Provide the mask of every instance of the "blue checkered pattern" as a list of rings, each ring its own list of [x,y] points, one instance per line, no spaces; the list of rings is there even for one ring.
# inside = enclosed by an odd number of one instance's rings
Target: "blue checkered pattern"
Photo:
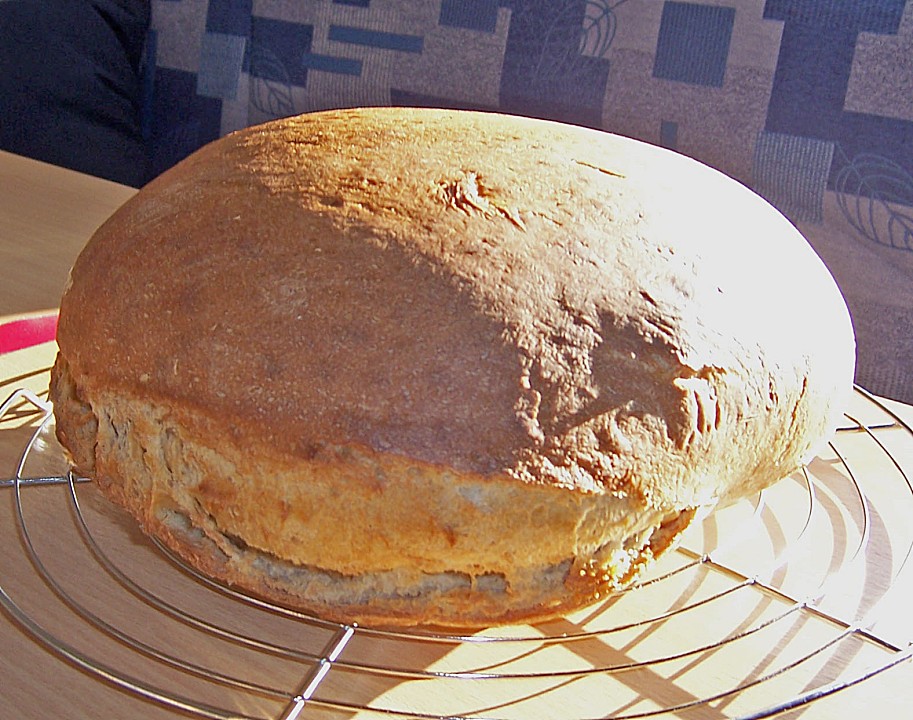
[[[658,41],[656,47],[653,76],[657,78],[717,87],[723,87],[726,66],[736,11],[735,7],[715,6],[696,3],[666,2],[663,7]]]

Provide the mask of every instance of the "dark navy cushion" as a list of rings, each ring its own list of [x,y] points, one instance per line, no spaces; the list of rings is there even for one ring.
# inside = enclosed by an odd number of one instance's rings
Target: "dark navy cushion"
[[[147,175],[147,157],[140,124],[141,85],[140,78],[143,49],[149,22],[149,0],[1,0],[0,5],[0,148],[5,150],[138,187]]]

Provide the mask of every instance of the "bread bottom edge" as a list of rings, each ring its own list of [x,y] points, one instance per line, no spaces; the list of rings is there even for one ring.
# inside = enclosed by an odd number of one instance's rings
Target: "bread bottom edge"
[[[670,548],[698,514],[693,507],[645,517],[586,552],[567,551],[546,556],[528,552],[528,560],[514,564],[477,562],[421,568],[402,556],[384,567],[350,570],[271,554],[269,549],[258,548],[226,529],[193,491],[205,480],[224,488],[234,466],[205,446],[196,447],[195,463],[200,477],[190,485],[177,469],[187,466],[187,453],[193,441],[163,443],[179,426],[164,426],[155,408],[128,400],[82,396],[60,360],[51,381],[59,439],[70,452],[73,465],[96,481],[104,496],[130,513],[148,535],[153,536],[200,573],[269,601],[333,622],[377,626],[424,626],[468,628],[546,620],[585,607],[632,583],[659,554]],[[347,523],[345,511],[336,515],[333,523]]]
[[[419,584],[406,585],[399,583],[396,571],[349,576],[327,569],[297,565],[254,548],[247,547],[231,537],[208,527],[205,531],[195,526],[187,515],[175,508],[159,508],[154,517],[146,516],[143,522],[145,534],[158,540],[195,574],[201,575],[204,581],[321,621],[379,629],[436,628],[466,632],[501,625],[544,622],[607,599],[629,587],[649,568],[658,556],[673,547],[694,518],[694,511],[686,511],[674,520],[655,528],[647,543],[632,557],[624,578],[605,575],[601,581],[586,577],[573,557],[552,566],[528,569],[530,583],[519,592],[509,591],[497,576],[471,577],[461,571],[427,574]]]

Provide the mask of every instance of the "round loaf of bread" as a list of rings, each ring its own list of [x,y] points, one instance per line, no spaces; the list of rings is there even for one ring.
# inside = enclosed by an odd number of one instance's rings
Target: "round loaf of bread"
[[[59,313],[59,356],[51,379],[58,435],[75,465],[155,536],[203,572],[263,597],[338,621],[388,625],[472,626],[544,618],[576,609],[629,582],[694,520],[718,504],[759,491],[807,462],[834,429],[852,389],[855,341],[845,303],[829,272],[797,230],[765,201],[726,176],[673,152],[594,130],[489,113],[377,108],[315,113],[245,129],[208,145],[146,186],[97,231],[74,265]]]

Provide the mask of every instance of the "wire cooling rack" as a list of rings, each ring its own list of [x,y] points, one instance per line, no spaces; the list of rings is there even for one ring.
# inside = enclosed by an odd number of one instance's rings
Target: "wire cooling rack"
[[[0,437],[12,436],[18,448],[16,467],[0,468],[4,547],[0,556],[0,607],[37,643],[106,686],[148,700],[148,707],[193,717],[253,720],[328,718],[581,718],[761,718],[800,713],[846,689],[864,685],[911,658],[913,634],[904,591],[913,545],[913,485],[905,467],[913,467],[913,430],[882,402],[858,388],[835,441],[806,468],[752,499],[720,510],[694,529],[637,585],[564,619],[530,626],[510,626],[461,635],[429,631],[396,631],[332,624],[258,601],[207,580],[134,530],[132,523],[97,494],[92,484],[69,476],[52,430],[53,419],[45,397],[20,388],[0,406]]]

